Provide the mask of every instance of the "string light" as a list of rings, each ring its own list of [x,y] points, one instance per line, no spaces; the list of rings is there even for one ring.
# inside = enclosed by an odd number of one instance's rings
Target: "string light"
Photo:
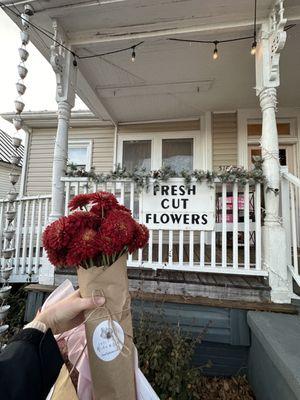
[[[214,60],[218,59],[219,55],[218,53],[218,49],[217,46],[219,42],[218,41],[214,41],[215,48],[214,49],[213,54],[213,58]]]
[[[255,55],[256,54],[256,50],[257,44],[256,40],[252,43],[251,52],[250,51],[251,55]]]
[[[132,54],[131,58],[132,62],[135,62],[136,54],[135,50],[135,46],[133,46],[132,49]]]
[[[34,24],[18,12],[18,9],[15,11],[9,6],[0,1],[0,8],[4,8],[19,18],[22,22],[26,22],[30,27],[39,32],[51,40],[62,48],[69,52],[73,55],[73,64],[76,68],[77,64],[77,60],[83,60],[93,58],[101,57],[114,54],[128,51],[132,50],[131,58],[132,62],[135,62],[136,56],[136,48],[144,43],[144,40],[134,45],[119,49],[110,51],[103,53],[87,55],[88,56],[79,55],[69,48],[62,43],[58,42],[54,37],[52,32],[49,31],[44,28]],[[251,39],[253,40],[250,52],[251,52],[252,56],[256,54],[257,42],[256,37],[257,31],[256,26],[256,22],[257,0],[254,0],[254,30],[253,35],[222,40],[198,40],[186,39],[168,38],[168,40],[187,42],[190,46],[194,43],[212,44],[215,45],[213,53],[213,59],[216,60],[219,56],[218,49],[217,45],[224,43],[228,43],[235,42],[243,40]],[[297,25],[291,24],[285,27],[284,30],[287,31]]]
[[[253,31],[253,39],[254,39],[252,44],[251,51],[250,50],[251,55],[255,55],[256,54],[257,40],[256,41],[257,35],[256,23],[257,7],[257,0],[254,0],[254,14]]]

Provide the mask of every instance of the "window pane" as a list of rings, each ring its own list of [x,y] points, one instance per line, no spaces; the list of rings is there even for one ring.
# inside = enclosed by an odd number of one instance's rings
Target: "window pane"
[[[151,168],[151,140],[139,140],[137,141],[123,141],[123,165],[127,170],[132,172],[135,168],[140,169],[144,168],[149,172]]]
[[[193,170],[193,139],[189,138],[187,139],[162,139],[162,162],[163,166],[169,165],[171,168],[178,173],[184,170]]]
[[[86,167],[87,165],[87,147],[73,147],[69,146],[68,155],[68,161],[78,166],[79,167]]]
[[[287,158],[286,149],[279,149],[279,157],[280,165],[282,166],[286,166],[287,164]]]

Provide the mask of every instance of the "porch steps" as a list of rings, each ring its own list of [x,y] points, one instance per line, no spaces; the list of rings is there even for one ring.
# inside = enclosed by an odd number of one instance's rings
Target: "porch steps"
[[[299,345],[300,337],[300,317],[296,316],[270,313],[252,312],[248,312],[248,322],[251,332],[251,345],[249,357],[248,373],[250,382],[254,390],[257,400],[300,400],[300,349]]]

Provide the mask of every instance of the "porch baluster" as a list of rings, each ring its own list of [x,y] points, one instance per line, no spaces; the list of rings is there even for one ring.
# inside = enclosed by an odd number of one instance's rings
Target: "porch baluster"
[[[249,271],[250,265],[250,255],[249,250],[250,240],[250,236],[249,215],[249,183],[247,183],[244,188],[244,268]]]
[[[223,183],[222,186],[222,268],[226,269],[227,265],[227,203],[227,188],[225,183]]]
[[[236,270],[238,267],[238,184],[234,182],[233,187],[233,268]]]

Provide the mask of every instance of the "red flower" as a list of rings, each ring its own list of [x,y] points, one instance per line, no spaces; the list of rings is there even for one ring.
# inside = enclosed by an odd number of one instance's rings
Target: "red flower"
[[[90,202],[90,198],[89,200],[90,195],[88,194],[79,194],[75,196],[74,197],[68,204],[69,209],[73,211],[77,209],[78,208],[82,209],[84,207]]]
[[[66,267],[67,265],[66,263],[67,249],[53,250],[55,249],[49,249],[47,250],[46,250],[48,258],[51,263],[57,267]]]
[[[78,211],[71,214],[67,217],[66,230],[71,237],[77,232],[85,228],[91,228],[97,230],[100,226],[100,222],[101,222],[100,218],[96,215],[90,212],[82,211]]]
[[[134,236],[129,248],[129,253],[134,253],[137,249],[145,247],[149,239],[149,233],[148,229],[145,225],[141,224],[138,224],[136,221],[135,226]]]
[[[119,204],[115,196],[111,193],[102,191],[103,192],[97,192],[89,195],[90,201],[93,206],[90,211],[96,214],[102,218],[106,215],[106,213],[114,209],[118,208]]]
[[[68,221],[67,217],[61,217],[61,218],[47,226],[44,232],[43,237],[43,244],[46,250],[51,249],[59,250],[65,247],[68,243],[70,238],[67,231],[67,227]]]
[[[67,265],[71,265],[76,266],[80,265],[84,261],[88,261],[96,256],[96,254],[100,252],[100,244],[99,236],[97,231],[90,228],[86,228],[76,233],[69,247],[67,256],[66,261]]]
[[[129,246],[132,241],[134,233],[135,227],[135,221],[128,212],[121,210],[112,210],[108,215],[103,221],[100,230],[100,235],[102,244],[101,249],[105,254],[110,255],[121,252],[124,248]]]
[[[103,262],[108,265],[126,251],[132,252],[139,248],[143,248],[146,244],[149,236],[148,229],[144,226],[139,224],[132,218],[131,213],[125,206],[119,204],[115,196],[110,193],[104,192],[100,192],[92,194],[76,196],[69,205],[72,210],[91,204],[91,211],[76,211],[67,217],[63,217],[49,225],[46,229],[43,235],[43,243],[48,255],[50,262],[56,266],[75,266],[82,265],[86,267],[92,263]],[[115,256],[110,259],[111,255]]]
[[[104,219],[108,212],[112,211],[112,209],[109,209],[105,208],[100,204],[96,204],[92,206],[90,212]],[[114,210],[119,210],[124,211],[130,214],[131,214],[131,211],[126,207],[122,205],[118,204],[114,207],[113,211]]]

